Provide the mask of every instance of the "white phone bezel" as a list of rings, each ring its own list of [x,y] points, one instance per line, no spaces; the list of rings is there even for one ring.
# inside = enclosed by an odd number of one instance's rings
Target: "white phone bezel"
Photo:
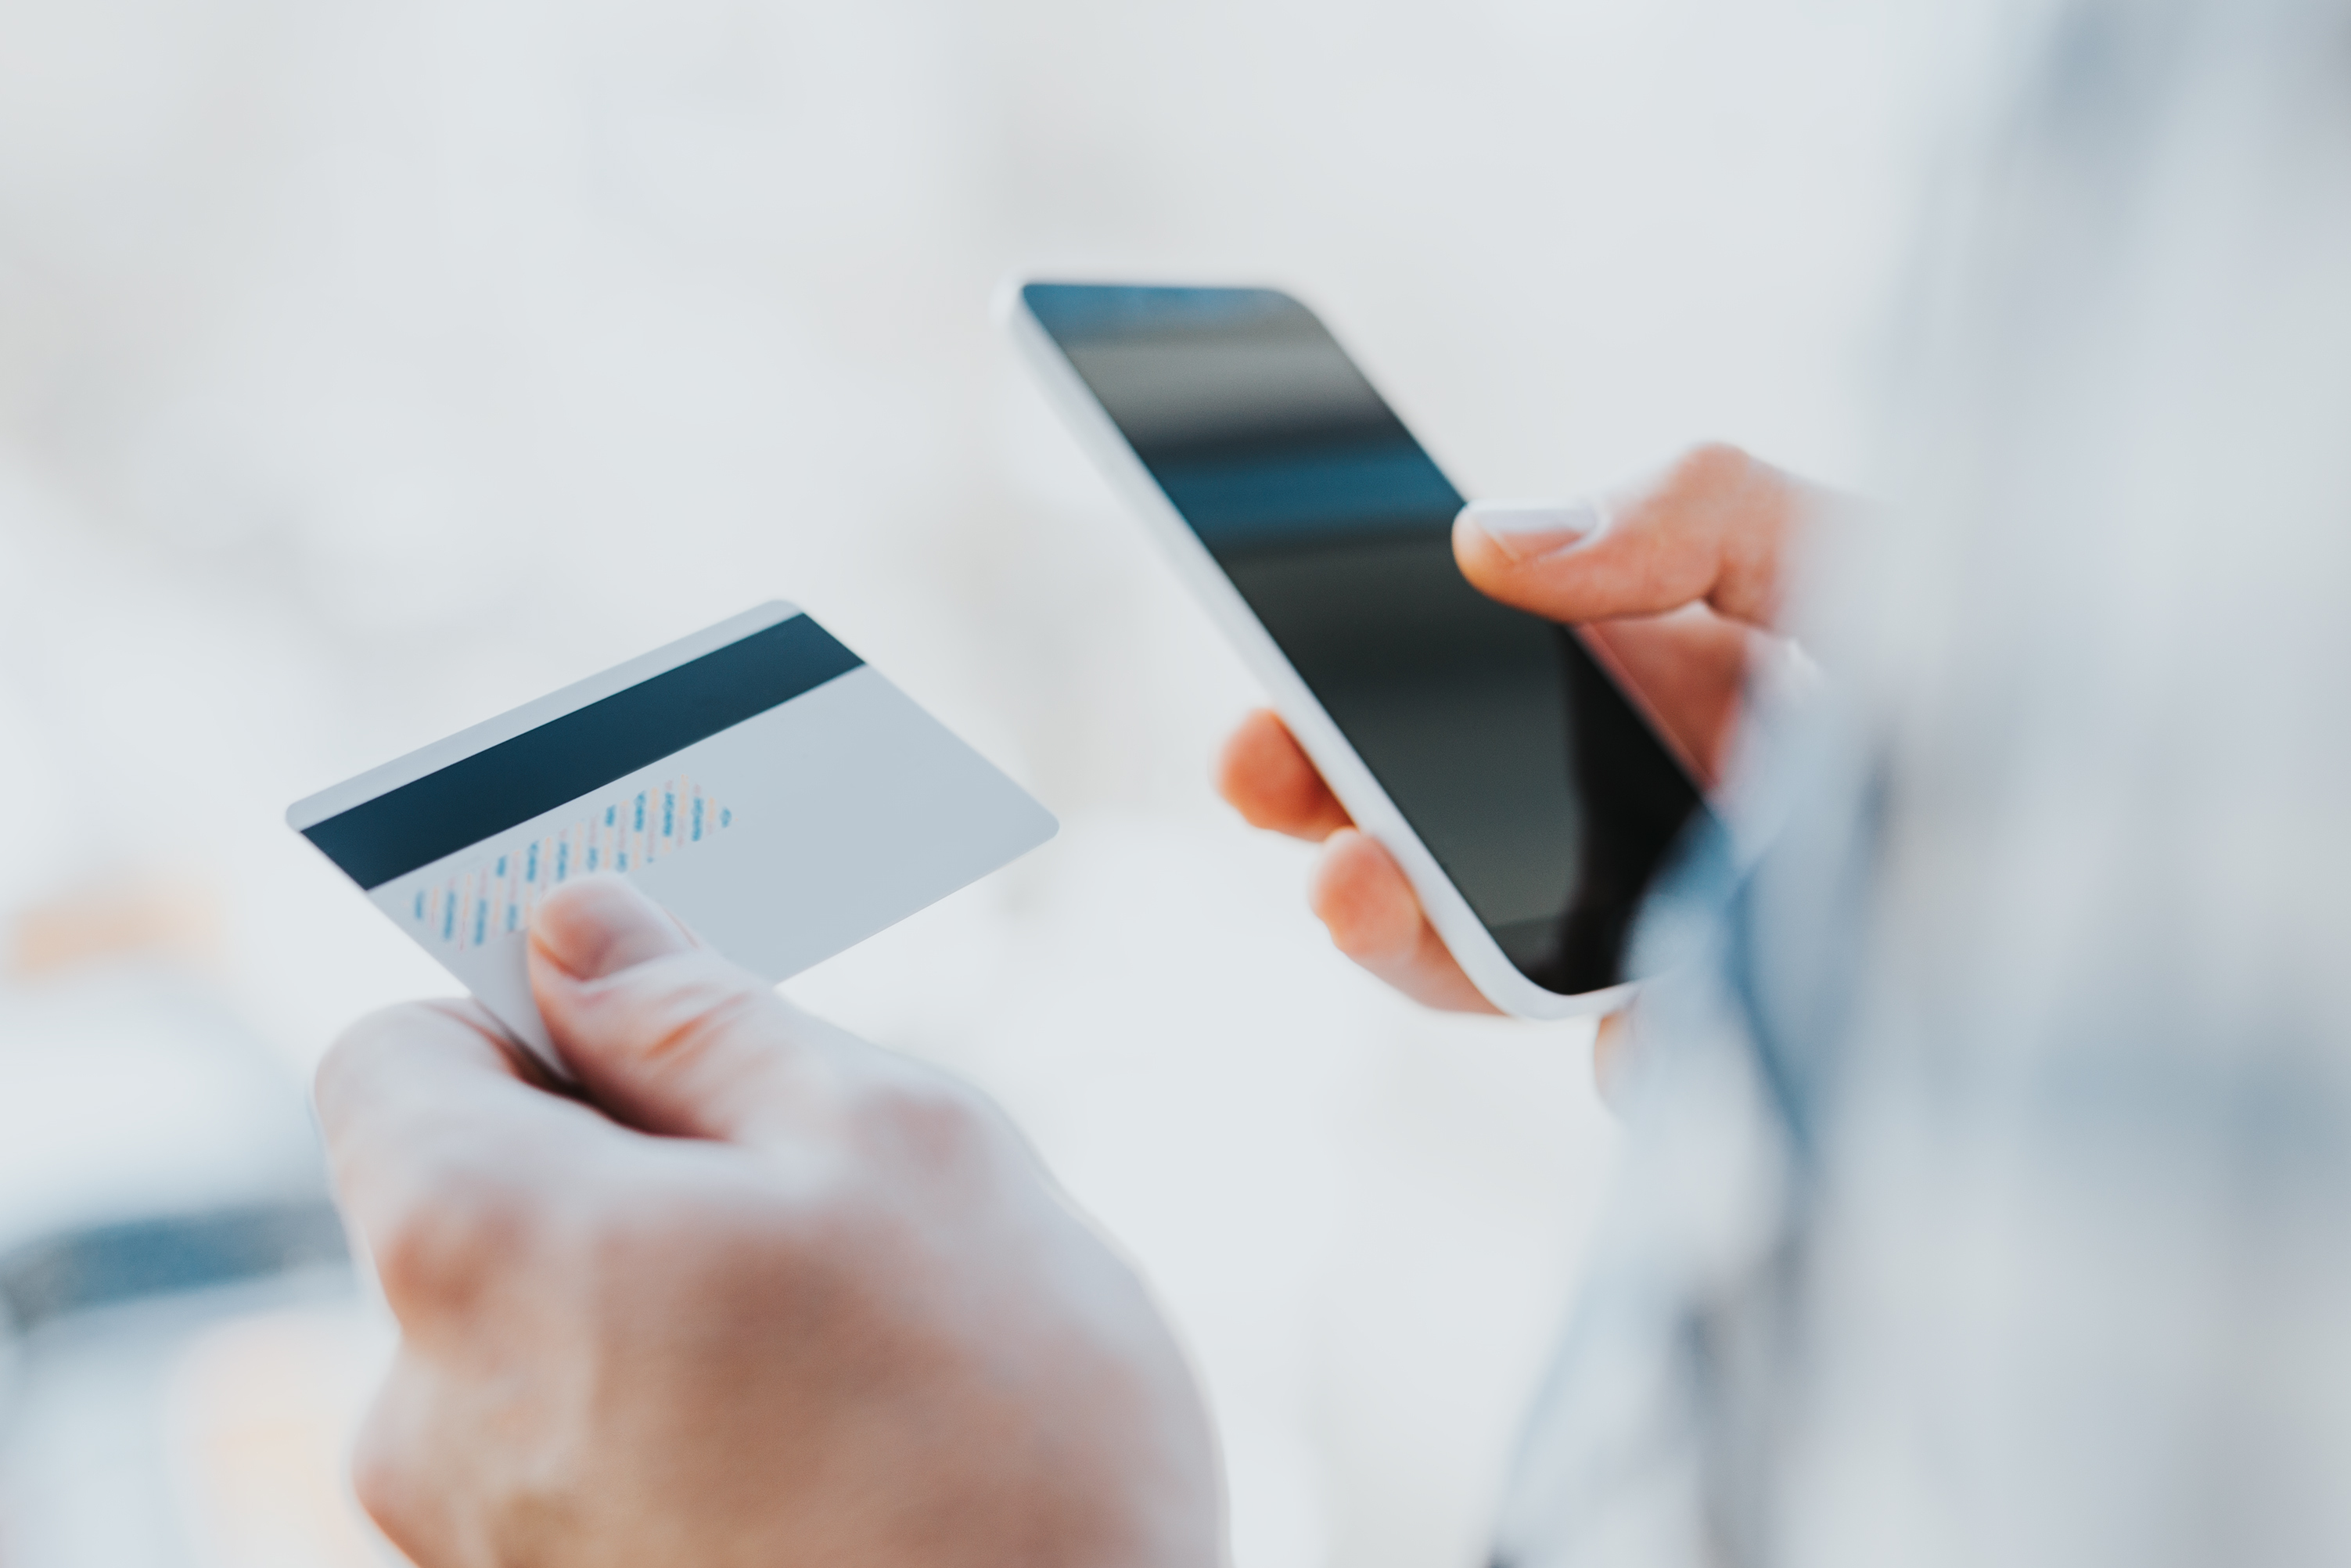
[[[1193,530],[1184,520],[1026,301],[1023,289],[1034,277],[1007,281],[999,292],[996,314],[1035,373],[1049,402],[1123,497],[1133,507],[1177,575],[1232,643],[1270,702],[1360,829],[1389,852],[1410,882],[1433,927],[1479,992],[1500,1011],[1528,1019],[1556,1019],[1613,1011],[1631,998],[1631,981],[1594,991],[1563,996],[1529,980],[1509,959]]]

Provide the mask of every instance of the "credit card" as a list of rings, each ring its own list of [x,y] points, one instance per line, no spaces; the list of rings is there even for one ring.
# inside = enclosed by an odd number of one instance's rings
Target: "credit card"
[[[769,603],[316,794],[288,808],[287,821],[364,890],[371,902],[467,988],[521,1041],[552,1064],[556,1057],[529,991],[526,957],[529,917],[546,894],[575,876],[612,873],[632,878],[714,949],[770,981],[781,981],[924,908],[1050,839],[1058,823],[1043,807],[794,605]]]

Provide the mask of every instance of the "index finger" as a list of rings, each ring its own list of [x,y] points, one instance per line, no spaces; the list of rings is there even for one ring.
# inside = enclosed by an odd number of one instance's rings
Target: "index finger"
[[[345,1032],[318,1068],[314,1096],[340,1202],[350,1222],[375,1242],[443,1198],[468,1189],[486,1192],[538,1178],[598,1128],[614,1130],[597,1112],[532,1083],[525,1065],[476,1006],[468,1002],[405,1003],[366,1017]]]

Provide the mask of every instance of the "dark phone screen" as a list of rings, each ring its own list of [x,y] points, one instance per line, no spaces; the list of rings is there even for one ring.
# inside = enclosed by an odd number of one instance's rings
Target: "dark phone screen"
[[[1450,549],[1451,525],[1464,500],[1316,318],[1295,299],[1270,290],[1038,284],[1023,298],[1509,957],[1527,977],[1562,995],[1598,990],[1620,981],[1627,928],[1650,879],[1701,799],[1686,773],[1577,638],[1558,626],[1485,599],[1462,578]]]

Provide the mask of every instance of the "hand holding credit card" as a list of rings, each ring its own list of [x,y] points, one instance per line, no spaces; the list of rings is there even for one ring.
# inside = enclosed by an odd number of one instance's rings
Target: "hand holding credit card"
[[[1051,838],[1058,826],[1050,813],[799,610],[775,601],[575,685],[294,804],[287,819],[541,1059],[559,1066],[530,993],[525,953],[530,915],[544,894],[577,875],[628,875],[717,952],[778,982],[901,920]]]

